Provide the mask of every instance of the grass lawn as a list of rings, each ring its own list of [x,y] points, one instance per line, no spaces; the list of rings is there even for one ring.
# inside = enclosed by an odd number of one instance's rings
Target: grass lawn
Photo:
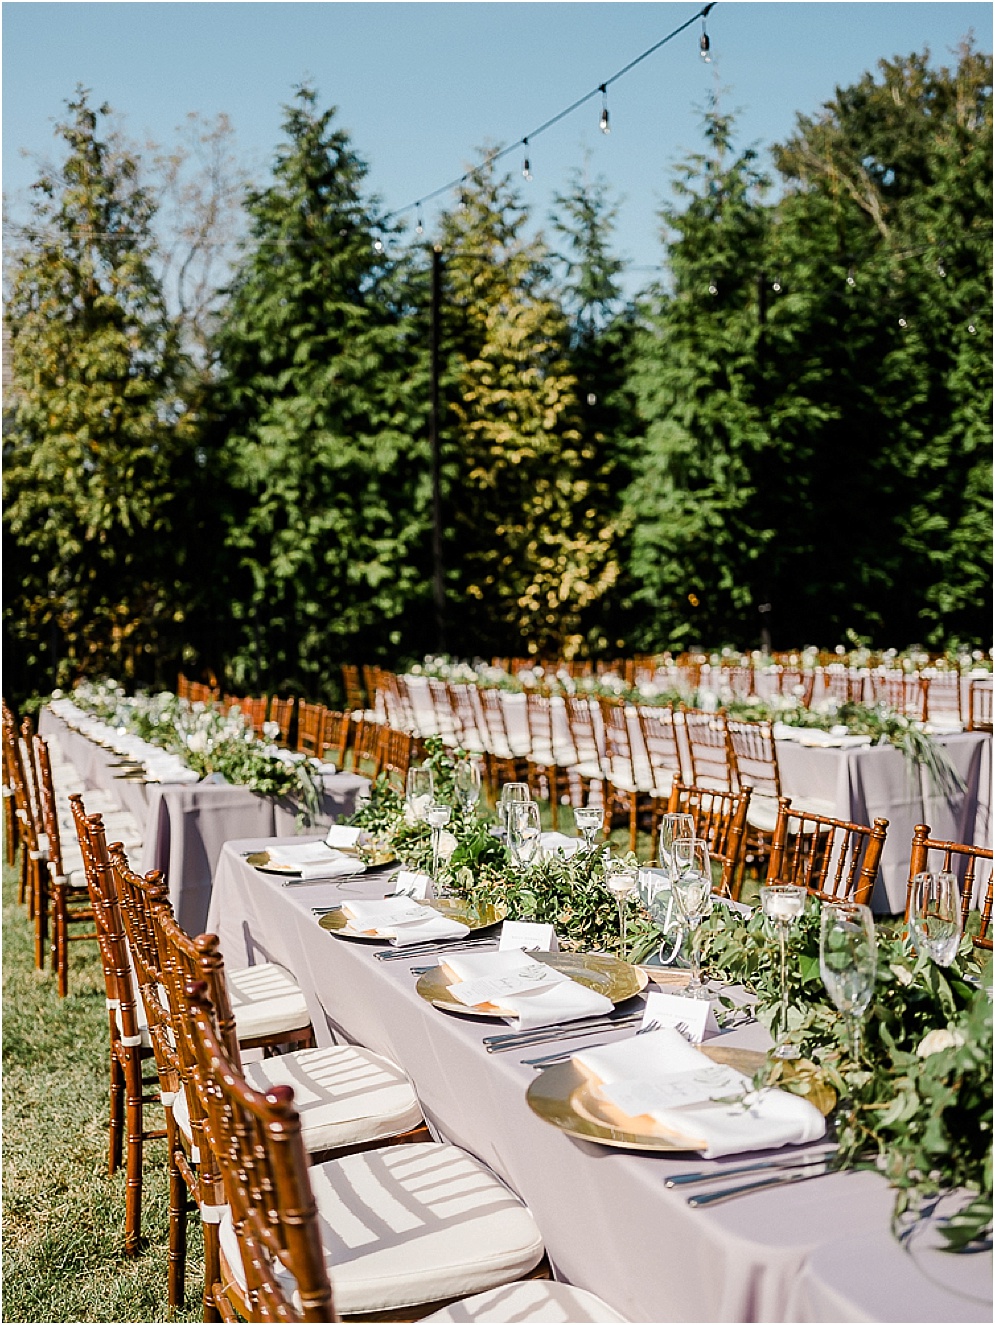
[[[112,1177],[107,1174],[108,1032],[104,987],[96,943],[71,944],[70,996],[60,1001],[52,973],[33,969],[33,929],[17,900],[17,874],[3,866],[3,1321],[158,1321],[168,1319],[166,1281],[168,1232],[165,1142],[147,1142],[143,1191],[143,1252],[135,1259],[123,1255],[125,1180],[123,1169]],[[203,1265],[198,1220],[190,1219],[186,1309],[175,1320],[200,1320]],[[151,1127],[161,1126],[161,1109],[150,1105]]]

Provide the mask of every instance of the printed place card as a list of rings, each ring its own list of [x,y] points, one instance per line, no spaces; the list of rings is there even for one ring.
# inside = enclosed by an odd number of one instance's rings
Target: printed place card
[[[519,970],[502,975],[484,976],[451,984],[448,990],[449,994],[461,1003],[471,1006],[487,1003],[501,1004],[501,999],[562,982],[565,976],[549,967],[537,962],[524,964]]]
[[[598,1094],[632,1117],[708,1101],[732,1098],[741,1095],[746,1078],[730,1066],[707,1063],[700,1069],[649,1077],[624,1080],[600,1086]]]
[[[363,832],[362,828],[339,824],[331,824],[324,840],[326,846],[337,849],[351,849],[356,847]]]
[[[428,874],[414,871],[400,870],[394,879],[394,890],[398,895],[416,899],[428,899],[434,896],[432,880]]]
[[[676,1029],[692,1044],[701,1043],[707,1034],[718,1034],[719,1030],[711,1000],[691,998],[656,989],[648,991],[644,1012],[643,1026],[653,1022]]]
[[[559,951],[554,925],[504,920],[498,951],[513,950],[555,952]]]

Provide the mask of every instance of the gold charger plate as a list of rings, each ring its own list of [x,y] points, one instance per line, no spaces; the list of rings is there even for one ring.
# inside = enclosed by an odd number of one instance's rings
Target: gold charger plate
[[[418,903],[448,918],[466,925],[472,931],[485,929],[502,921],[506,914],[506,908],[502,905],[481,904],[453,898],[438,898]],[[383,937],[352,929],[349,920],[340,909],[319,917],[319,926],[338,936],[376,942],[389,942]]]
[[[536,1115],[574,1138],[624,1149],[667,1152],[683,1152],[701,1148],[693,1138],[680,1138],[650,1124],[645,1132],[625,1130],[616,1123],[617,1111],[594,1095],[590,1078],[571,1060],[544,1069],[530,1084],[525,1098]],[[700,1044],[698,1049],[712,1061],[732,1066],[750,1078],[766,1063],[764,1052]]]
[[[646,988],[647,978],[642,970],[608,954],[576,952],[544,953],[537,952],[528,954],[610,999],[616,1005]],[[484,1011],[461,1003],[449,993],[450,977],[441,967],[436,967],[421,976],[415,986],[419,995],[441,1009],[472,1017],[493,1017],[502,1015],[493,1011]]]
[[[268,851],[264,850],[248,854],[244,858],[247,864],[263,873],[278,875],[286,877],[300,877],[302,873],[301,865],[295,866],[271,861]],[[355,871],[355,875],[340,875],[328,880],[316,878],[314,883],[333,882],[342,879],[354,877],[363,872],[366,862],[358,861],[360,867]],[[335,847],[340,853],[358,859],[355,852],[347,852]]]

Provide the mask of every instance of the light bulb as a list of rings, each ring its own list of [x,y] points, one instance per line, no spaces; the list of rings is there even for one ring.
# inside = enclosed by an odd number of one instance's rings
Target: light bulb
[[[526,149],[523,163],[522,172],[523,178],[528,181],[532,179],[532,175],[530,161],[528,153],[528,139],[523,139],[523,145]]]
[[[946,279],[946,270],[942,262],[938,264],[937,270],[938,274],[941,279]]]
[[[968,324],[968,332],[971,336],[976,335],[976,327],[973,322]]]
[[[898,317],[898,324],[901,329],[906,329],[908,325],[906,318],[903,316]]]
[[[699,44],[700,56],[705,63],[711,62],[709,37],[704,27],[704,20],[703,22],[703,29],[700,38]]]
[[[378,254],[384,254],[384,245],[382,240],[378,235],[374,241],[373,246],[374,252]]]
[[[718,291],[718,287],[714,282],[710,282],[708,286],[708,293],[711,295],[717,295]]]
[[[600,89],[603,96],[603,101],[599,124],[600,130],[606,135],[610,133],[610,123],[609,112],[607,102],[607,95],[606,86],[602,85]]]
[[[416,235],[421,236],[424,232],[424,228],[421,214],[419,210],[417,217],[415,231]]]
[[[852,265],[849,269],[846,279],[847,285],[851,287],[855,286],[855,270]]]
[[[775,293],[780,293],[782,289],[782,286],[779,280],[775,278],[772,285],[772,288]]]

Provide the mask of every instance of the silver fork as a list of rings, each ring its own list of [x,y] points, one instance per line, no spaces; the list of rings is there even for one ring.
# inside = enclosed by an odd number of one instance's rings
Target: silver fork
[[[523,1065],[529,1065],[536,1071],[541,1070],[545,1067],[569,1060],[573,1055],[573,1049],[543,1056],[535,1059],[520,1060]],[[634,1032],[638,1036],[660,1029],[660,1022],[652,1020],[639,1028]]]

